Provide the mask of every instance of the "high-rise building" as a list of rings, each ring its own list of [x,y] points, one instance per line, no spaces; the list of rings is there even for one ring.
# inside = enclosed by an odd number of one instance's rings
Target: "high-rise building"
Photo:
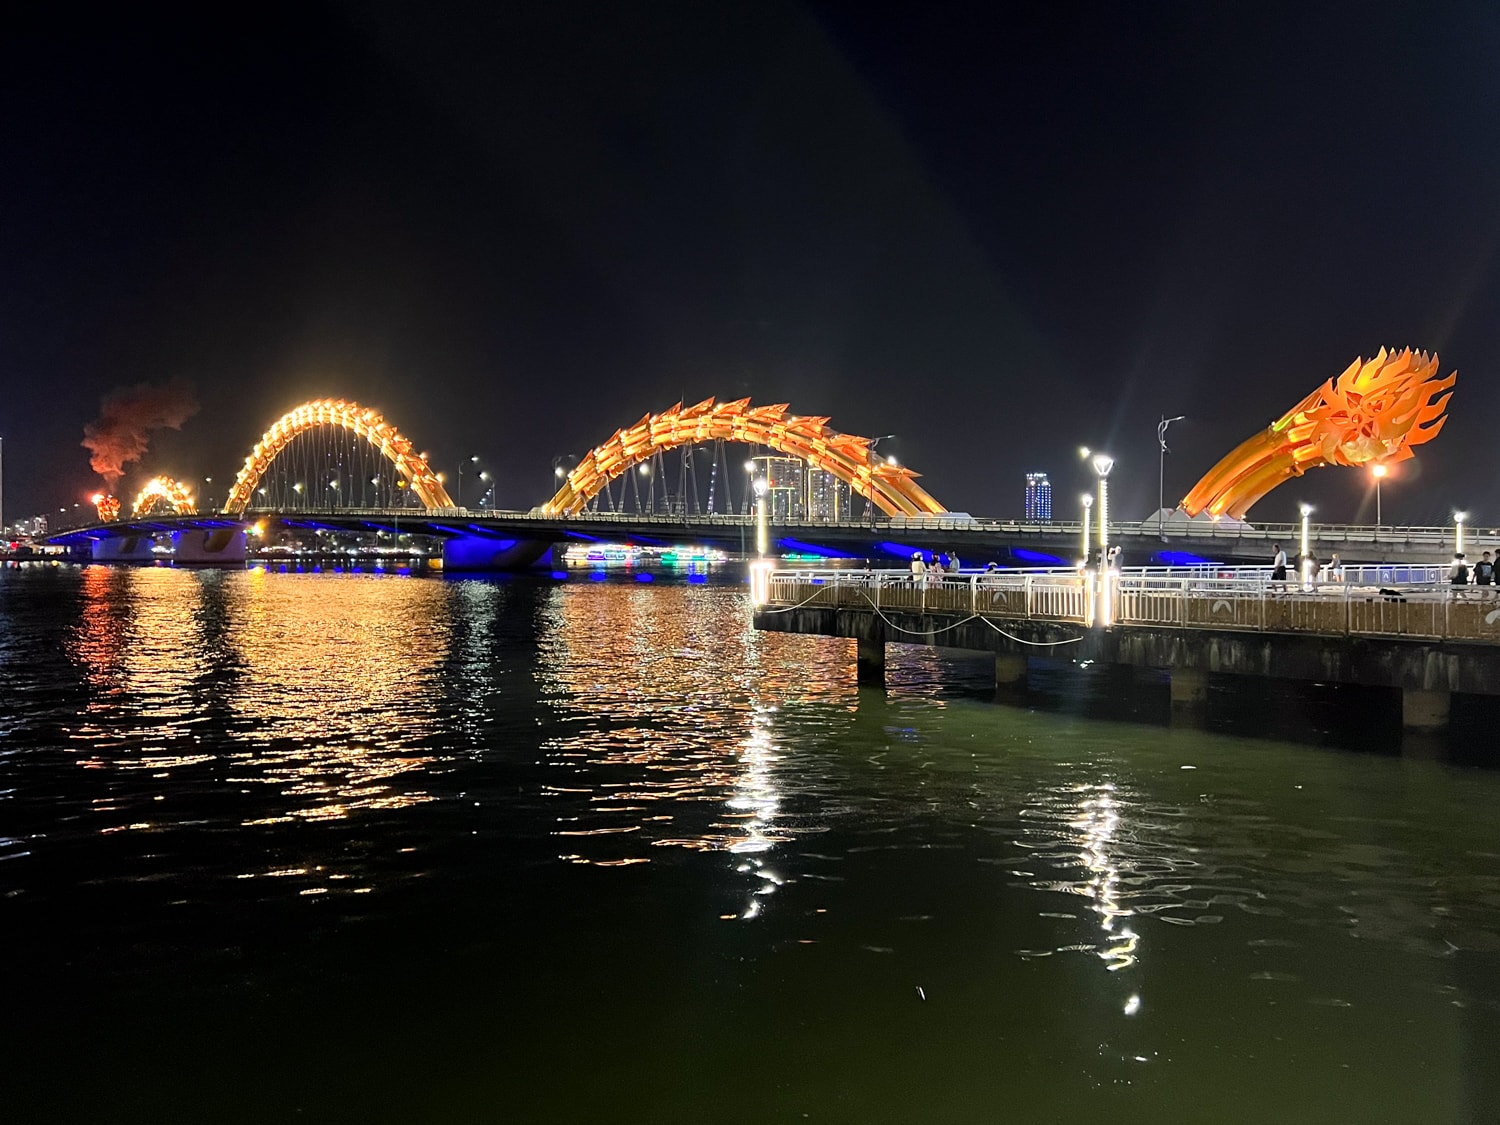
[[[1052,491],[1048,474],[1044,472],[1026,473],[1025,520],[1029,522],[1052,522]]]
[[[825,469],[808,466],[805,471],[806,481],[806,496],[805,511],[808,519],[821,522],[837,522],[852,519],[851,490],[850,485]]]
[[[768,487],[769,518],[772,523],[781,523],[799,521],[805,518],[805,464],[800,458],[769,455],[752,457],[754,474],[765,479]]]

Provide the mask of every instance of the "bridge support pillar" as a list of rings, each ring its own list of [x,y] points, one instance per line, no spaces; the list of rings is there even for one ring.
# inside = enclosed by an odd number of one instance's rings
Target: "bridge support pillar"
[[[1447,691],[1402,689],[1402,716],[1404,729],[1413,732],[1437,732],[1447,729],[1452,695]]]
[[[236,566],[244,564],[247,559],[247,536],[245,530],[237,527],[211,529],[190,529],[173,532],[174,561],[179,564]]]
[[[145,535],[125,535],[92,540],[90,552],[92,559],[97,562],[151,562],[155,560],[152,537]]]
[[[856,675],[857,683],[862,686],[885,687],[885,644],[883,639],[869,640],[861,638],[857,640],[856,667]]]
[[[1207,709],[1208,674],[1205,670],[1193,668],[1171,668],[1169,675],[1170,679],[1169,688],[1172,720],[1174,724],[1199,725],[1205,720]]]
[[[1026,658],[1019,652],[995,652],[995,685],[999,688],[1003,687],[1012,690],[1026,690]]]

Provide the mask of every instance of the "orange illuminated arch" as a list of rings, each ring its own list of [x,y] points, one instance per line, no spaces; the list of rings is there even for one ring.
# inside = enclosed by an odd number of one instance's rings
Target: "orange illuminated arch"
[[[163,501],[177,514],[190,514],[196,511],[196,505],[185,485],[166,476],[159,476],[151,479],[141,488],[134,500],[132,507],[132,518],[148,514],[151,508],[159,501]]]
[[[316,400],[302,404],[286,414],[270,427],[245,460],[226,501],[224,513],[235,516],[242,516],[258,482],[279,453],[297,436],[318,426],[339,426],[368,441],[390,460],[428,510],[453,508],[453,502],[424,458],[413,451],[412,443],[405,438],[376,411],[345,400]]]
[[[680,403],[659,414],[647,415],[629,429],[621,430],[584,457],[543,511],[550,513],[576,513],[609,483],[659,451],[717,440],[766,446],[829,472],[889,515],[915,516],[944,513],[946,509],[915,482],[918,473],[872,456],[869,439],[831,430],[826,417],[788,415],[788,404],[752,407],[748,398],[724,403],[711,398],[685,409]]]

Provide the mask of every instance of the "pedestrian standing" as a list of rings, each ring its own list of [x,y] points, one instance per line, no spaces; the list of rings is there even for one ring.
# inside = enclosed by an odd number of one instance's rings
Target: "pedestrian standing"
[[[1285,583],[1287,578],[1287,558],[1286,554],[1279,544],[1273,544],[1274,551],[1272,563],[1271,581]]]
[[[1470,572],[1463,552],[1457,552],[1454,557],[1450,570],[1450,583],[1454,586],[1467,586],[1469,582]]]
[[[1483,551],[1481,559],[1475,564],[1473,575],[1475,584],[1481,586],[1490,586],[1494,581],[1494,565],[1492,561],[1490,551]]]

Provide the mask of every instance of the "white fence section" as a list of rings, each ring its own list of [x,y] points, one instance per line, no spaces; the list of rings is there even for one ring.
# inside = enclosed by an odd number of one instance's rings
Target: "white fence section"
[[[1342,576],[1325,574],[1305,587],[1296,581],[1271,583],[1268,568],[1136,568],[1107,572],[1111,626],[1424,638],[1500,644],[1500,587],[1447,585],[1445,568],[1413,566],[1345,567]],[[1099,575],[1074,569],[995,570],[917,577],[907,571],[790,569],[771,572],[763,609],[772,613],[805,606],[919,613],[938,612],[1004,620],[1031,620],[1092,624],[1104,600],[1099,597]]]

